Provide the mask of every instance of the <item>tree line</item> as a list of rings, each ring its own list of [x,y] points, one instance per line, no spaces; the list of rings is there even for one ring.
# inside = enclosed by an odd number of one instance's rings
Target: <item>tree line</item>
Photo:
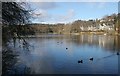
[[[88,27],[94,27],[98,28],[100,24],[101,26],[103,23],[109,26],[112,26],[113,25],[114,32],[115,31],[120,33],[120,21],[119,23],[120,19],[119,14],[117,15],[118,14],[113,14],[109,16],[107,16],[107,15],[102,18],[103,19],[99,19],[93,20],[91,19],[87,21],[83,20],[77,20],[71,23],[63,24],[65,23],[51,24],[30,24],[33,28],[36,33],[56,33],[60,34],[67,33],[78,33],[83,31],[83,30],[79,27],[83,27],[87,30],[84,30],[84,31],[89,32],[90,32],[88,29]],[[101,31],[105,31],[103,30],[98,30]]]

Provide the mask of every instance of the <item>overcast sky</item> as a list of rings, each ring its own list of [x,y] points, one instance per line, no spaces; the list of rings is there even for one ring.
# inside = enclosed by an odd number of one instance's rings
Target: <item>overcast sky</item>
[[[34,13],[32,14],[34,18],[33,20],[32,18],[32,22],[35,23],[65,23],[72,22],[79,19],[82,20],[87,20],[92,19],[101,18],[106,15],[110,15],[114,13],[118,13],[118,2],[29,2],[30,5],[33,10],[34,8]]]

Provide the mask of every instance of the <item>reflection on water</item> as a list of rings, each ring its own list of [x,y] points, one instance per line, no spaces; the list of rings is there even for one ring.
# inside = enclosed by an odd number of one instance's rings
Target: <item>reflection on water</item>
[[[16,70],[18,70],[19,71],[15,73],[20,73],[24,74],[24,72],[31,74],[44,74],[42,73],[51,74],[117,74],[118,72],[118,55],[116,55],[116,52],[120,51],[120,37],[118,36],[112,36],[94,35],[53,35],[42,35],[41,37],[37,38],[30,38],[26,40],[33,46],[30,47],[31,51],[28,53],[27,53],[23,51],[20,52],[20,56],[18,57],[18,61],[15,65]],[[19,48],[21,43],[16,43],[16,49],[20,49],[23,50],[25,49]],[[83,60],[83,63],[78,63],[79,60]],[[89,60],[92,56],[93,60],[94,61]],[[26,68],[27,66],[27,70]],[[66,49],[67,48],[69,49]]]
[[[77,40],[73,40],[70,42],[73,42],[77,44],[78,45],[83,45],[96,46],[101,47],[107,50],[108,49],[110,51],[119,51],[120,49],[119,45],[120,47],[120,39],[119,41],[120,37],[118,36],[110,36],[96,35],[81,35],[79,36],[75,36],[75,39]]]

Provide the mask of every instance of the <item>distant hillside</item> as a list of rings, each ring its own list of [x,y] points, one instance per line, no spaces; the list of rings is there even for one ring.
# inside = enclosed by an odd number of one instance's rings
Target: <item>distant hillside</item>
[[[56,33],[60,34],[67,33],[77,33],[85,31],[87,32],[92,31],[100,31],[107,32],[111,31],[113,32],[115,31],[120,32],[120,27],[119,27],[120,25],[119,20],[120,22],[119,17],[120,19],[120,13],[119,15],[115,14],[113,14],[109,16],[105,16],[101,19],[91,20],[85,21],[81,20],[77,20],[71,23],[65,24],[57,23],[59,24],[30,24],[34,29],[36,33]]]

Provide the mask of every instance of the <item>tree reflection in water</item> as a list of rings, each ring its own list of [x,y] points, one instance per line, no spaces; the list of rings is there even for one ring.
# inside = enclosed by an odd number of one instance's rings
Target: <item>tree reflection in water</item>
[[[66,42],[70,43],[73,42],[78,45],[85,45],[94,46],[98,46],[107,50],[112,51],[110,52],[115,52],[120,51],[120,36],[111,36],[97,35],[89,35],[85,34],[87,35],[80,35],[74,36],[70,36],[71,38],[71,40]]]
[[[9,46],[3,47],[2,52],[2,75],[17,74],[26,74],[27,72],[27,75],[30,71],[30,68],[24,65],[22,65],[22,67],[17,65],[17,64],[19,61],[20,50],[21,51],[22,51],[27,54],[29,54],[29,50],[30,52],[28,45],[24,45],[23,47],[16,48],[16,46],[14,47],[15,46],[11,44],[7,45]]]

